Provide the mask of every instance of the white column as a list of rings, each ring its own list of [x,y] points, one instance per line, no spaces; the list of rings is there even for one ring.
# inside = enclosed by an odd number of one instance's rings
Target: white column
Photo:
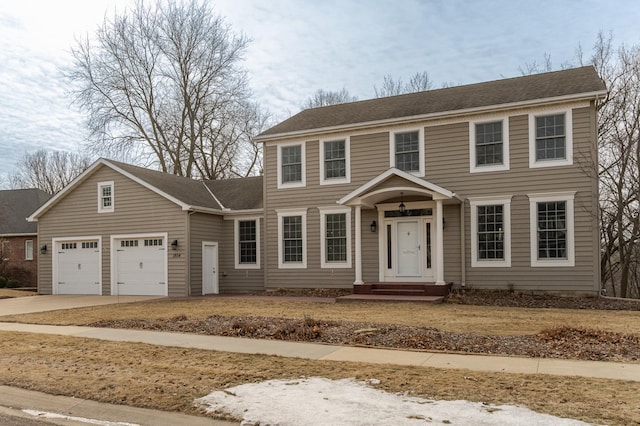
[[[361,229],[361,206],[356,204],[355,209],[355,278],[354,285],[359,285],[364,284],[362,277],[362,252]]]
[[[443,238],[443,215],[442,200],[436,200],[436,245],[435,249],[436,253],[436,284],[441,285],[445,285],[444,276],[444,261]]]

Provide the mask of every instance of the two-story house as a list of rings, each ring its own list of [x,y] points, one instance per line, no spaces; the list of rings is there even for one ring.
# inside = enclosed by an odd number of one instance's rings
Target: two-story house
[[[94,294],[127,294],[192,295],[284,288],[349,288],[367,283],[450,283],[474,287],[593,294],[599,292],[599,259],[596,100],[606,95],[606,88],[592,66],[305,110],[262,133],[257,139],[263,144],[264,176],[254,178],[199,182],[108,160],[100,160],[29,218],[38,222],[42,242],[52,247],[51,256],[40,256],[39,290],[44,293],[87,292]]]
[[[370,282],[448,282],[482,288],[594,293],[599,290],[599,261],[596,100],[606,94],[606,87],[591,66],[568,70],[305,110],[261,134],[259,140],[264,143],[265,225],[265,281],[268,287],[343,287]]]

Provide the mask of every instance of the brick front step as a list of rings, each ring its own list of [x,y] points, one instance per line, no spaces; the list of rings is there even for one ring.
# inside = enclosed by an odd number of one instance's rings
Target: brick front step
[[[449,294],[452,284],[438,285],[434,283],[368,283],[360,285],[354,285],[353,291],[354,295],[375,295],[412,296],[438,296],[443,297]]]

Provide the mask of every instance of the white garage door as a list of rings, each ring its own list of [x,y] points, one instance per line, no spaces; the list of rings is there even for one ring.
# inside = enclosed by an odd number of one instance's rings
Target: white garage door
[[[131,238],[115,240],[116,248],[115,271],[116,276],[117,294],[122,295],[167,295],[166,270],[166,240],[162,237],[146,237],[144,238]]]
[[[55,243],[56,255],[57,259],[56,264],[56,275],[57,285],[53,287],[56,294],[84,294],[101,295],[100,276],[100,249],[98,240],[83,240],[81,241],[64,241]]]

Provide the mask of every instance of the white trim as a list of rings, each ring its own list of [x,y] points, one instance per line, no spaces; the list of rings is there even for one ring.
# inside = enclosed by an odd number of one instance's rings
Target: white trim
[[[234,217],[234,261],[235,269],[260,269],[260,221],[261,217],[257,216],[246,216],[242,217]],[[239,242],[239,221],[255,221],[256,225],[256,263],[240,263],[239,254],[240,256]]]
[[[115,188],[114,181],[104,181],[102,182],[98,182],[97,186],[98,198],[98,213],[113,213],[115,210]],[[103,203],[103,192],[102,192],[105,187],[110,188],[111,195],[110,196],[111,200],[111,204],[109,207],[105,207]]]
[[[530,245],[531,267],[575,267],[575,253],[574,230],[575,223],[574,216],[574,203],[575,191],[569,191],[567,192],[557,192],[543,193],[527,194],[530,202]],[[567,219],[566,217],[567,237],[566,246],[567,254],[567,259],[546,259],[542,260],[538,259],[537,212],[537,203],[542,202],[552,202],[555,201],[566,201]]]
[[[420,187],[425,189],[432,194],[434,200],[439,198],[442,199],[450,199],[455,197],[455,193],[449,191],[432,183],[415,176],[411,174],[395,168],[391,168],[357,188],[353,191],[340,199],[337,203],[343,205],[354,202],[357,203],[362,201],[357,199],[364,194],[367,194],[369,190],[392,176],[397,176],[406,180]]]
[[[509,159],[510,155],[509,144],[509,130],[510,128],[508,116],[501,116],[494,118],[484,118],[480,120],[473,120],[469,122],[469,142],[470,164],[470,173],[486,172],[505,171],[510,169],[510,164]],[[476,125],[481,124],[495,123],[496,122],[500,122],[502,126],[502,144],[503,164],[477,165],[477,159],[476,155],[477,151],[476,142]]]
[[[589,106],[589,101],[596,99],[607,94],[607,90],[597,91],[577,94],[515,102],[496,105],[496,104],[486,106],[456,110],[408,116],[354,123],[336,126],[332,126],[288,132],[266,135],[257,136],[255,140],[262,143],[285,138],[300,137],[309,138],[315,134],[328,132],[343,131],[349,130],[352,131],[369,128],[368,131],[371,132],[371,127],[379,127],[391,125],[410,125],[414,123],[426,120],[444,119],[464,115],[479,114],[491,111],[506,111],[511,109],[520,108],[544,106],[551,104],[555,104],[573,102],[581,102],[583,106]]]
[[[115,243],[116,240],[131,239],[142,239],[156,237],[160,237],[164,239],[165,245],[164,244],[165,251],[164,262],[165,260],[164,269],[164,277],[165,287],[164,296],[168,296],[169,283],[168,278],[168,265],[169,251],[171,251],[167,232],[161,232],[157,233],[122,234],[110,235],[110,260],[111,286],[110,290],[112,295],[118,295],[116,259],[117,257],[117,247]]]
[[[33,239],[29,239],[24,241],[24,247],[25,251],[24,260],[34,260],[34,241]],[[30,252],[31,250],[31,254],[32,255],[28,256],[28,252],[29,250],[27,248],[29,242],[31,247]]]
[[[347,207],[340,207],[332,206],[330,207],[318,207],[320,214],[320,231],[321,253],[321,268],[325,269],[352,268],[351,241],[351,208]],[[326,214],[345,214],[346,226],[346,262],[330,262],[326,260]]]
[[[277,189],[297,188],[306,187],[306,152],[305,148],[306,144],[303,140],[296,142],[290,142],[278,144],[277,149]],[[282,183],[282,147],[300,146],[301,152],[301,180],[296,182],[290,182]]]
[[[395,157],[396,153],[395,146],[395,136],[398,134],[418,132],[419,164],[419,171],[404,172],[421,178],[425,176],[425,149],[424,130],[424,126],[421,127],[411,127],[395,129],[389,132],[389,164],[390,168],[395,168],[400,170],[395,163]]]
[[[97,240],[99,253],[98,256],[98,290],[97,295],[102,295],[102,282],[103,278],[102,265],[102,236],[88,236],[66,237],[52,238],[51,242],[52,258],[52,294],[59,294],[58,281],[59,283],[58,256],[58,252],[57,243],[69,241],[77,241],[77,242]]]
[[[349,135],[344,137],[340,137],[324,138],[319,141],[319,159],[320,181],[320,185],[326,185],[350,183],[350,139]],[[345,177],[327,179],[325,176],[325,143],[330,142],[337,142],[340,141],[344,141],[345,147]]]
[[[558,166],[565,166],[573,164],[573,133],[572,108],[564,108],[566,109],[544,110],[537,111],[528,114],[529,135],[529,168],[538,168]],[[561,114],[565,114],[565,158],[552,160],[536,160],[536,126],[535,119],[539,117],[555,115]]]
[[[307,269],[307,208],[298,209],[277,209],[276,211],[278,219],[278,269]],[[283,232],[283,217],[301,216],[302,236],[302,262],[284,262],[283,257],[283,240],[282,236]]]
[[[219,259],[220,255],[219,250],[219,246],[218,242],[208,241],[202,241],[201,247],[202,275],[202,295],[209,294],[219,294],[220,288],[219,273],[218,275],[219,265]],[[216,247],[215,268],[214,275],[215,273],[215,288],[213,293],[205,293],[204,276],[205,278],[205,262],[204,255],[206,246]]]
[[[211,190],[205,183],[203,180],[202,182],[201,182],[207,191],[215,201],[221,208],[224,211],[230,210],[230,209],[225,207],[215,195]]]
[[[484,197],[479,197],[469,198],[470,204],[471,226],[471,267],[511,267],[511,220],[510,209],[512,194],[506,196]],[[478,259],[477,216],[477,207],[488,205],[503,205],[504,259],[500,260]]]

